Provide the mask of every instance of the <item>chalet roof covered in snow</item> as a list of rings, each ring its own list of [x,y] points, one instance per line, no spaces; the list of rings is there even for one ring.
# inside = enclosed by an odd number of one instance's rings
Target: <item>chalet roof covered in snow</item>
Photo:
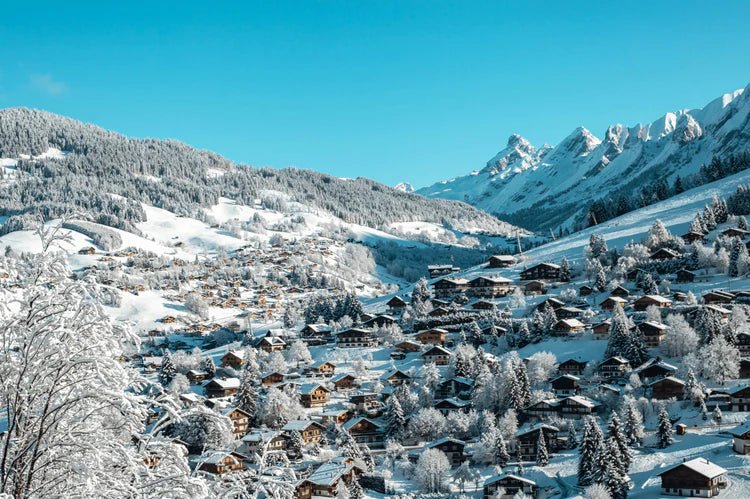
[[[703,458],[696,458],[689,461],[677,464],[658,474],[660,476],[680,467],[685,467],[709,479],[711,479],[727,473],[727,470]]]

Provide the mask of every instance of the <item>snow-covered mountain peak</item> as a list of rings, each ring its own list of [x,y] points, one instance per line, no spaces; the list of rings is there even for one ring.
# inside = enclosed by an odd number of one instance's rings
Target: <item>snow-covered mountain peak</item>
[[[577,127],[574,131],[561,141],[555,149],[558,151],[564,151],[571,156],[575,157],[584,156],[588,154],[596,148],[601,142],[601,140],[592,134],[589,130],[584,127]]]
[[[408,182],[402,182],[393,187],[395,188],[394,189],[404,192],[409,193],[413,193],[415,189],[414,188],[412,184]]]
[[[488,161],[484,171],[493,176],[499,174],[504,178],[516,173],[523,171],[535,165],[537,161],[537,150],[527,139],[517,134],[513,134],[508,139],[506,148],[497,153],[493,158]]]
[[[681,116],[678,120],[672,138],[677,141],[683,143],[689,142],[699,138],[703,135],[703,131],[700,125],[691,115],[686,113]]]

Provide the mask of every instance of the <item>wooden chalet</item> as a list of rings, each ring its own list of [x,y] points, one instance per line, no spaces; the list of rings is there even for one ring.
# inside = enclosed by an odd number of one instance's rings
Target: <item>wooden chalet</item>
[[[474,382],[472,379],[461,377],[455,377],[439,382],[436,392],[436,397],[444,399],[454,397],[460,397],[471,394],[474,387]]]
[[[344,423],[343,428],[348,431],[351,436],[359,443],[363,443],[371,447],[374,446],[382,445],[384,434],[381,426],[377,422],[365,417],[356,417]]]
[[[630,291],[622,286],[618,285],[611,291],[610,296],[615,296],[623,298],[627,298],[630,294]]]
[[[232,426],[232,432],[235,439],[241,439],[249,431],[251,415],[245,411],[237,407],[230,407],[223,410],[222,414],[230,419]]]
[[[240,350],[231,350],[226,353],[220,360],[222,366],[237,369],[241,368],[244,362],[244,351]]]
[[[539,295],[546,294],[547,290],[546,284],[542,281],[538,280],[533,280],[528,282],[523,285],[524,295]]]
[[[523,460],[527,460],[534,461],[537,457],[539,433],[543,432],[544,437],[547,449],[550,454],[560,449],[557,436],[560,430],[555,426],[544,424],[537,424],[530,428],[517,431],[515,437],[519,454]]]
[[[333,410],[328,410],[323,412],[321,420],[323,425],[341,425],[350,419],[353,415],[349,410],[345,409],[337,409]]]
[[[395,344],[395,349],[407,353],[413,353],[421,351],[422,345],[419,343],[407,340]]]
[[[330,391],[322,385],[315,383],[310,383],[300,386],[299,391],[301,404],[305,407],[308,408],[324,406],[329,400]]]
[[[569,319],[562,319],[557,322],[554,327],[554,331],[559,334],[574,334],[583,333],[585,329],[585,324],[574,318]]]
[[[559,308],[555,312],[558,319],[576,319],[579,317],[581,317],[585,310],[576,307],[570,306],[564,306]]]
[[[275,371],[271,372],[265,373],[260,376],[261,385],[266,388],[276,385],[284,381],[285,375],[282,373]]]
[[[558,280],[560,276],[560,266],[556,264],[546,262],[538,264],[526,269],[520,273],[521,280]]]
[[[511,255],[494,255],[489,257],[487,268],[506,268],[514,265],[517,261],[515,257]]]
[[[580,418],[597,413],[601,406],[601,404],[586,397],[579,395],[574,395],[563,398],[559,402],[559,407],[560,415],[565,418]]]
[[[288,434],[295,432],[299,432],[304,443],[306,444],[319,442],[324,436],[326,429],[323,425],[315,421],[303,420],[290,420],[282,427],[282,431]]]
[[[734,412],[743,412],[750,411],[750,385],[745,385],[728,390],[731,400],[731,410]]]
[[[333,340],[332,327],[326,324],[306,324],[300,331],[300,335],[305,342],[312,344],[325,344]]]
[[[697,458],[675,465],[657,475],[661,478],[661,491],[662,495],[697,497],[716,497],[727,484],[725,469],[703,458]]]
[[[395,318],[389,315],[378,315],[363,323],[363,326],[367,328],[372,328],[387,327],[393,325],[398,321]]]
[[[568,374],[578,376],[582,375],[588,363],[587,361],[583,361],[572,358],[562,362],[558,366],[558,373],[562,375],[563,374]]]
[[[750,454],[750,422],[746,421],[746,422],[729,431],[729,433],[733,438],[733,448],[734,452],[745,455]]]
[[[681,256],[679,253],[669,248],[660,248],[654,252],[650,255],[650,259],[658,261],[668,260],[677,258]]]
[[[610,379],[622,378],[629,374],[631,367],[629,361],[623,357],[615,356],[604,360],[597,366],[597,373],[600,377]]]
[[[215,451],[210,454],[199,462],[197,469],[209,473],[221,476],[231,472],[240,471],[244,469],[244,463],[245,457],[237,452],[221,451]]]
[[[551,380],[550,383],[552,390],[556,396],[561,397],[576,395],[580,392],[580,378],[576,376],[567,374],[563,374]]]
[[[452,397],[436,401],[432,406],[445,416],[448,416],[452,412],[459,412],[468,413],[471,408],[471,401],[461,399],[454,397]]]
[[[471,304],[471,308],[474,310],[494,310],[497,308],[497,304],[492,301],[480,299]]]
[[[694,282],[697,274],[693,271],[689,270],[683,268],[676,271],[676,283],[687,283]]]
[[[637,326],[643,335],[644,341],[647,347],[651,348],[655,348],[659,346],[665,337],[669,326],[663,324],[651,321],[645,321],[638,324]]]
[[[353,405],[355,410],[362,413],[367,413],[379,410],[382,405],[378,399],[378,393],[367,392],[351,395],[349,398],[349,402]]]
[[[428,271],[429,277],[432,279],[449,274],[460,271],[460,268],[452,265],[428,265]]]
[[[622,308],[627,305],[627,301],[625,298],[618,296],[609,296],[598,305],[604,310],[612,310],[616,307],[620,307]]]
[[[677,371],[677,367],[665,362],[658,357],[650,359],[633,371],[638,375],[642,382],[646,382],[647,383],[665,377],[674,375]]]
[[[372,336],[372,331],[367,329],[359,328],[350,328],[336,334],[337,345],[341,348],[367,348],[375,346],[377,343],[376,339]]]
[[[743,357],[750,356],[750,333],[746,332],[739,332],[736,336],[736,341],[735,345]]]
[[[386,303],[389,313],[400,314],[404,309],[407,305],[407,302],[402,298],[398,296],[394,296]]]
[[[321,376],[330,377],[335,373],[336,365],[329,361],[318,361],[307,367],[305,370],[308,374],[315,376]]]
[[[598,340],[603,339],[607,339],[609,336],[612,322],[610,318],[605,320],[592,326],[593,338]]]
[[[186,374],[187,379],[189,380],[191,384],[198,384],[204,381],[208,378],[208,374],[206,372],[198,370],[189,370]]]
[[[663,297],[659,295],[644,295],[633,302],[633,306],[636,311],[644,311],[650,306],[655,306],[658,308],[668,308],[672,306],[672,301],[667,298]]]
[[[666,376],[650,383],[647,386],[651,393],[651,397],[658,400],[673,399],[681,400],[683,397],[685,382],[675,377],[670,376]]]
[[[504,296],[508,294],[513,290],[512,281],[506,278],[498,276],[480,276],[473,279],[467,283],[469,295],[483,297],[493,297]]]
[[[434,295],[439,298],[444,297],[452,297],[458,294],[463,293],[468,290],[468,281],[463,278],[443,278],[433,283]]]
[[[587,296],[591,295],[594,291],[593,287],[592,287],[588,285],[582,285],[579,289],[579,295],[582,296]]]
[[[553,297],[549,297],[535,306],[536,310],[542,312],[546,309],[548,304],[555,311],[565,306],[565,302],[557,298]]]
[[[357,385],[357,379],[354,375],[347,373],[342,373],[332,377],[331,381],[336,391],[346,391],[355,388]]]
[[[268,334],[268,335],[262,337],[256,341],[255,346],[265,352],[270,353],[281,351],[286,348],[287,344],[282,338]]]
[[[454,438],[446,437],[440,439],[425,446],[428,449],[437,449],[444,453],[448,459],[449,462],[452,467],[458,467],[467,459],[464,453],[464,449],[466,444],[464,441]]]
[[[307,499],[329,497],[337,497],[337,492],[342,481],[344,487],[348,487],[354,477],[358,476],[365,471],[362,469],[351,460],[346,461],[332,462],[322,464],[306,478],[296,484],[294,496],[297,499]]]
[[[287,446],[287,436],[280,431],[272,430],[259,429],[251,431],[242,437],[239,449],[245,455],[252,456],[257,454],[260,455],[264,453],[283,453]]]
[[[411,381],[411,377],[409,375],[398,369],[394,369],[388,371],[381,375],[380,380],[385,384],[392,386],[398,386],[407,383]]]
[[[688,231],[688,232],[680,236],[686,244],[691,244],[694,242],[703,242],[705,238],[705,235],[699,232],[693,231]]]
[[[452,354],[453,353],[440,345],[436,345],[431,348],[422,354],[422,356],[427,363],[433,363],[437,365],[448,365]]]
[[[704,304],[726,304],[730,303],[735,300],[735,295],[729,292],[718,290],[713,290],[703,294],[702,299]]]
[[[434,328],[418,332],[413,337],[422,344],[427,345],[443,345],[446,343],[448,331],[444,329],[440,328]]]
[[[218,398],[231,396],[237,393],[240,386],[240,380],[237,378],[214,378],[203,385],[208,398]]]
[[[514,497],[520,492],[529,497],[537,497],[538,487],[535,481],[516,475],[503,473],[489,478],[484,482],[483,489],[483,499],[509,499]]]
[[[532,404],[524,409],[524,413],[527,417],[534,418],[544,419],[558,415],[560,411],[560,402],[556,399],[545,399]]]

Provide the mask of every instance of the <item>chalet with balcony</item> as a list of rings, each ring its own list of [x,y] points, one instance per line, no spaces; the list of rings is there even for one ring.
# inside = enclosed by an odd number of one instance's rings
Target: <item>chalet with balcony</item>
[[[558,366],[558,373],[562,375],[567,374],[578,376],[582,375],[588,363],[587,361],[583,361],[576,359],[572,358],[562,362]]]
[[[528,282],[523,285],[523,290],[525,295],[535,296],[538,295],[546,294],[547,290],[547,286],[543,281],[537,280],[533,280]]]
[[[454,377],[440,382],[437,388],[437,398],[444,398],[459,397],[463,395],[470,395],[474,387],[474,381],[468,378],[460,377]]]
[[[520,273],[521,280],[558,280],[560,276],[560,266],[556,264],[546,262],[538,264],[526,269]]]
[[[631,369],[629,361],[623,357],[615,356],[602,361],[597,368],[597,374],[601,377],[607,379],[617,379],[626,377],[630,373]]]
[[[358,443],[363,443],[371,447],[382,445],[384,436],[382,428],[379,423],[365,417],[356,417],[344,423],[343,428],[347,430]]]
[[[516,475],[503,473],[487,479],[484,483],[483,490],[483,499],[510,499],[516,496],[520,492],[529,497],[537,497],[538,491],[538,487],[535,481]],[[502,492],[503,495],[498,495]]]
[[[222,366],[237,369],[241,368],[244,362],[244,351],[240,350],[232,350],[229,351],[221,357],[221,362]]]
[[[308,383],[300,386],[299,391],[301,404],[305,407],[308,408],[324,406],[329,400],[330,391],[322,385],[315,383]]]
[[[554,327],[555,332],[559,334],[576,334],[583,333],[585,329],[585,324],[574,318],[569,319],[562,319],[557,322]]]
[[[349,402],[353,405],[355,410],[362,413],[367,413],[379,410],[382,405],[378,399],[378,393],[367,392],[367,393],[354,394],[349,397]]]
[[[644,311],[650,306],[655,306],[658,308],[668,308],[672,306],[672,301],[667,298],[663,297],[659,295],[644,295],[633,302],[633,306],[636,311]]]
[[[518,262],[515,257],[511,255],[494,255],[489,258],[487,268],[507,268]]]
[[[647,347],[651,348],[655,348],[659,346],[665,337],[669,326],[663,324],[651,321],[646,321],[641,323],[637,326],[643,335],[644,341]]]
[[[368,348],[376,345],[376,340],[372,335],[372,331],[367,329],[359,328],[350,328],[336,334],[337,345],[341,348]]]
[[[704,458],[697,458],[675,465],[657,475],[661,478],[661,491],[662,495],[697,497],[715,497],[727,486],[726,470]]]
[[[612,322],[610,318],[606,320],[592,326],[593,338],[598,340],[603,339],[607,339],[609,336]]]
[[[647,386],[651,393],[652,398],[660,400],[670,399],[674,398],[680,401],[683,397],[685,382],[675,377],[667,376],[651,382]]]
[[[731,410],[734,412],[743,412],[750,411],[750,384],[745,386],[742,386],[733,388],[728,391],[731,398]]]
[[[452,467],[458,467],[467,459],[464,453],[464,449],[466,444],[464,441],[455,438],[445,437],[426,445],[426,449],[437,449],[444,453]]]
[[[551,380],[550,383],[552,390],[557,397],[573,396],[580,393],[580,378],[573,375],[563,374]]]
[[[651,260],[659,261],[675,259],[681,256],[679,253],[669,248],[660,248],[651,254],[650,257]]]
[[[394,296],[385,304],[388,308],[388,312],[392,314],[401,314],[405,308],[408,304],[404,299],[398,296]]]
[[[444,365],[448,365],[452,354],[451,351],[439,345],[435,345],[421,355],[427,363],[431,362],[439,366]]]
[[[196,469],[216,475],[222,476],[232,472],[240,471],[244,469],[244,463],[245,457],[237,452],[221,451],[216,451],[209,454],[209,456],[201,460]]]
[[[448,297],[452,297],[458,294],[466,292],[468,288],[468,281],[463,278],[449,278],[445,277],[433,283],[434,295],[439,298]]]
[[[230,407],[223,410],[222,414],[228,417],[232,423],[233,430],[232,431],[235,439],[241,439],[248,432],[250,424],[251,415],[245,411],[237,407]]]
[[[468,413],[471,408],[471,401],[451,397],[449,398],[437,401],[433,404],[434,408],[441,412],[444,416],[448,416],[452,412],[459,412]]]
[[[597,413],[601,406],[601,404],[586,397],[578,395],[564,397],[559,402],[559,407],[560,415],[565,418],[580,418]]]
[[[539,436],[540,432],[543,432],[544,437],[547,449],[549,453],[555,452],[559,449],[559,445],[557,435],[560,431],[557,427],[545,424],[538,424],[526,429],[520,430],[516,432],[515,437],[520,455],[523,460],[535,460],[537,456]]]
[[[460,268],[452,265],[428,265],[428,271],[429,277],[432,279],[449,274],[460,271]]]
[[[440,328],[433,328],[418,332],[413,336],[416,340],[423,344],[436,345],[443,345],[446,343],[448,331],[444,329]]]
[[[336,367],[336,365],[329,361],[318,361],[307,367],[305,370],[308,374],[315,376],[320,376],[329,377],[334,375]]]
[[[285,374],[275,371],[271,372],[265,373],[260,376],[261,385],[265,388],[271,387],[283,382],[285,378]]]
[[[240,380],[237,378],[214,378],[203,385],[208,398],[219,398],[232,396],[236,394],[240,386]]]
[[[411,381],[411,377],[409,375],[398,369],[394,369],[386,372],[380,377],[380,381],[387,385],[394,386],[398,386],[407,383]]]
[[[304,443],[306,444],[319,442],[325,434],[326,428],[318,422],[306,420],[293,420],[288,422],[282,427],[282,431],[288,434],[292,432],[299,432]]]
[[[480,276],[473,279],[467,283],[468,289],[468,293],[473,296],[484,297],[493,297],[504,296],[510,293],[513,288],[511,280],[500,276]]]
[[[733,450],[737,453],[745,455],[750,454],[750,421],[746,421],[746,422],[736,427],[729,432],[733,439]]]
[[[628,303],[626,299],[622,297],[616,296],[609,296],[599,304],[600,308],[607,310],[612,310],[616,307],[624,308]]]

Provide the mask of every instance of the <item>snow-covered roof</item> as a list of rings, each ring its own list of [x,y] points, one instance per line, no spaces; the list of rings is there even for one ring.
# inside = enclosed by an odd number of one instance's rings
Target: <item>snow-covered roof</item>
[[[319,424],[309,420],[291,420],[286,423],[282,428],[282,430],[287,431],[302,431],[309,427],[312,424]]]
[[[310,394],[319,388],[323,388],[324,390],[329,391],[329,390],[322,385],[317,383],[305,383],[307,384],[302,384],[299,389],[299,393],[302,394]]]
[[[226,379],[219,378],[215,378],[207,382],[206,385],[208,385],[213,383],[218,385],[224,389],[235,389],[240,387],[240,379],[233,377],[231,378],[224,378]]]
[[[516,432],[515,435],[517,437],[521,436],[544,429],[551,431],[557,432],[561,431],[557,427],[543,423],[539,423],[530,427],[526,429],[521,429]]]
[[[381,425],[369,418],[363,417],[358,417],[351,419],[342,425],[344,429],[348,430],[357,424],[362,421],[366,421],[370,423],[376,427],[380,429]]]
[[[680,467],[685,467],[707,478],[711,479],[724,474],[728,471],[704,458],[696,458],[689,461],[683,462],[671,467],[663,472],[659,473],[659,476]]]
[[[592,408],[596,407],[600,405],[600,403],[594,401],[583,396],[569,396],[562,400],[572,400],[581,405],[585,407]]]
[[[307,479],[309,481],[317,485],[326,486],[332,486],[337,483],[339,479],[351,469],[351,465],[342,463],[324,463],[314,471]]]
[[[750,420],[748,420],[729,431],[730,434],[734,436],[740,437],[744,435],[749,432],[750,432]]]
[[[465,445],[465,442],[459,439],[454,438],[450,437],[444,437],[426,445],[427,448],[433,448],[442,444],[450,442],[455,443],[461,445]]]
[[[485,486],[490,485],[496,482],[506,479],[510,479],[518,481],[532,485],[536,485],[536,482],[526,478],[511,474],[507,474],[503,473],[504,474],[497,475],[493,477],[488,478],[484,483]]]

